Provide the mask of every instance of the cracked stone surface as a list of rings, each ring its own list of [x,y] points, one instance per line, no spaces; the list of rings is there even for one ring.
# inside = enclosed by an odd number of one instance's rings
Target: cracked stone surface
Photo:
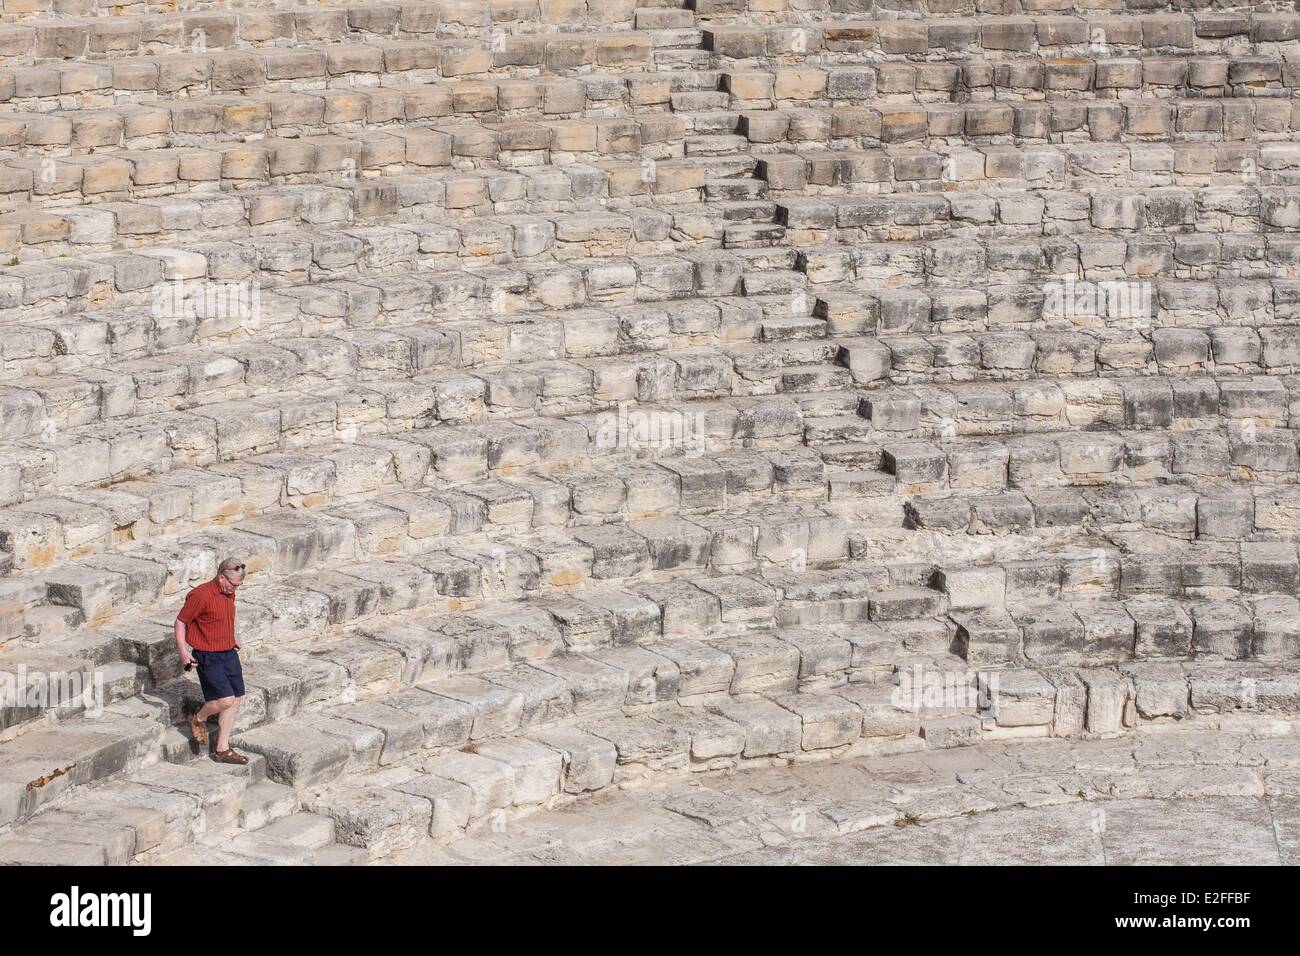
[[[395,854],[389,862],[408,865],[640,864],[645,865],[977,865],[1293,865],[1300,861],[1300,744],[1289,738],[1258,738],[1227,734],[1198,749],[1200,738],[1173,731],[1153,741],[1042,742],[1001,746],[987,743],[941,754],[918,754],[716,774],[591,797],[560,809],[488,826],[485,831],[438,847],[418,847]]]

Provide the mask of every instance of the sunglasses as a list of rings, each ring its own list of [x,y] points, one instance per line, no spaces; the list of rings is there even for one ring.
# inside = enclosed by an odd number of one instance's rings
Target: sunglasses
[[[230,572],[237,572],[243,575],[245,568],[245,564],[239,564],[225,569],[223,573]]]

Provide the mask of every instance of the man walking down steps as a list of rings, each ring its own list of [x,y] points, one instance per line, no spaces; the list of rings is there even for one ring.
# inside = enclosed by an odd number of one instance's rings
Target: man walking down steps
[[[220,564],[215,578],[190,590],[175,622],[175,637],[181,660],[187,670],[196,665],[205,703],[191,718],[191,729],[194,740],[202,747],[208,744],[207,720],[214,716],[218,717],[218,740],[213,759],[223,763],[246,764],[249,759],[230,748],[230,737],[245,688],[238,652],[241,646],[235,637],[235,592],[244,579],[245,563],[233,558],[226,558]]]

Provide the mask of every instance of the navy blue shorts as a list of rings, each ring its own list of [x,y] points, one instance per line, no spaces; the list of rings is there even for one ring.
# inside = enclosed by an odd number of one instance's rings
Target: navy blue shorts
[[[192,655],[197,663],[197,670],[204,700],[209,701],[229,697],[242,697],[245,693],[245,689],[241,665],[237,649],[218,652],[193,650]]]

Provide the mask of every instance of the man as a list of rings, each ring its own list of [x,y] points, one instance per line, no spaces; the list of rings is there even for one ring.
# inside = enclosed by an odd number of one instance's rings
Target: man
[[[218,718],[218,740],[213,759],[224,763],[247,764],[249,759],[230,748],[230,737],[245,688],[238,652],[241,646],[235,636],[235,592],[245,578],[245,563],[233,558],[225,558],[220,564],[215,578],[191,589],[175,622],[175,638],[182,663],[186,669],[196,665],[205,703],[191,719],[190,726],[194,740],[202,747],[208,744],[207,720],[214,716]]]

